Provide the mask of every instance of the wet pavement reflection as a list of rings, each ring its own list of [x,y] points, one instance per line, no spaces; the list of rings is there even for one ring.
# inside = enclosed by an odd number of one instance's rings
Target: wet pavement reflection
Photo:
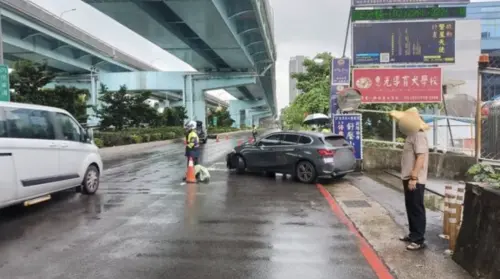
[[[257,175],[236,175],[219,166],[223,166],[222,157],[233,148],[234,141],[211,141],[203,149],[201,163],[211,169],[212,180],[207,184],[181,184],[186,165],[182,144],[168,145],[140,155],[105,163],[108,168],[102,177],[99,192],[96,196],[85,196],[69,191],[59,193],[49,202],[26,208],[18,206],[0,210],[0,278],[202,278],[206,279],[237,278],[309,278],[376,278],[359,251],[355,238],[333,214],[315,186],[300,184],[278,177],[273,179]]]

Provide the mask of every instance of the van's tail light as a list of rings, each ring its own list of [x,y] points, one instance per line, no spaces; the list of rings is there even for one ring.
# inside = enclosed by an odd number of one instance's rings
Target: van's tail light
[[[335,153],[333,150],[325,149],[319,149],[317,150],[320,156],[323,157],[333,157]]]

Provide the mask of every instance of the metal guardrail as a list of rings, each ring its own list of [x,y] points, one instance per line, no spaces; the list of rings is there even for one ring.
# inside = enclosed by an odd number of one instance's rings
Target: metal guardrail
[[[432,118],[433,122],[426,123],[432,127],[427,131],[429,147],[439,152],[450,152],[459,153],[470,156],[475,156],[475,148],[474,144],[475,138],[475,119],[468,117],[460,117],[441,115],[433,115],[421,114],[421,118]],[[364,144],[368,143],[376,145],[391,146],[395,148],[404,145],[398,139],[404,136],[399,133],[396,122],[392,119],[392,130],[390,135],[384,135],[384,138],[364,138],[363,141]],[[384,114],[389,118],[388,111],[370,110],[360,109],[356,112],[362,113],[363,117],[363,129],[371,129],[380,124],[370,124],[366,120],[370,119],[370,114]],[[436,121],[441,119],[456,120],[461,123],[440,124]]]
[[[137,70],[149,70],[153,71],[157,70],[156,68],[138,60],[126,53],[119,50],[103,41],[98,39],[74,25],[59,18],[42,7],[26,0],[0,0],[0,7],[18,14],[27,19],[47,28],[52,31],[70,39],[75,42],[90,49],[94,50],[101,55],[116,61],[117,63],[121,63]]]

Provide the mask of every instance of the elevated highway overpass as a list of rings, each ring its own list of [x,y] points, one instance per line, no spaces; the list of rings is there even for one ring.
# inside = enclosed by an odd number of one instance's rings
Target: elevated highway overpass
[[[11,66],[18,60],[28,60],[36,62],[46,62],[50,69],[57,73],[58,77],[54,83],[88,89],[92,95],[92,102],[97,102],[96,93],[99,80],[98,73],[146,71],[156,71],[156,68],[116,48],[52,14],[41,7],[27,0],[0,0],[0,10],[1,36],[3,43],[3,51],[0,51],[3,56],[4,63]],[[209,105],[216,106],[224,102],[214,97],[209,96]],[[166,95],[169,99],[178,100],[172,96]]]
[[[237,125],[243,122],[248,125],[253,120],[252,109],[267,108],[269,114],[276,116],[275,74],[276,51],[274,41],[272,12],[267,0],[193,0],[189,1],[167,0],[82,0],[191,65],[197,70],[204,73],[205,78],[200,78],[199,74],[194,74],[193,77],[187,76],[186,101],[194,104],[186,106],[190,116],[204,121],[204,103],[201,98],[203,91],[213,89],[201,85],[207,85],[206,80],[218,79],[217,84],[209,84],[220,89],[225,89],[238,100],[230,102],[231,115]],[[157,79],[152,72],[147,78],[148,82]],[[241,77],[246,76],[246,81]]]

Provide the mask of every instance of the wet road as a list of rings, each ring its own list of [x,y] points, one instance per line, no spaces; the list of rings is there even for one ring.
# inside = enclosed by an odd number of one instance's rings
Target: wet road
[[[303,185],[279,178],[273,179],[255,175],[238,176],[227,172],[221,157],[232,149],[233,141],[216,142],[212,140],[204,148],[202,163],[211,167],[211,184],[181,185],[180,181],[185,171],[185,161],[182,144],[172,144],[132,158],[107,163],[108,170],[103,175],[98,196],[88,196],[67,192],[56,195],[52,201],[28,208],[16,207],[0,210],[0,278],[134,278],[182,278],[197,279],[246,278],[257,279],[305,278],[309,279],[324,278],[377,278],[360,253],[355,238],[330,210],[328,205],[314,185]]]

